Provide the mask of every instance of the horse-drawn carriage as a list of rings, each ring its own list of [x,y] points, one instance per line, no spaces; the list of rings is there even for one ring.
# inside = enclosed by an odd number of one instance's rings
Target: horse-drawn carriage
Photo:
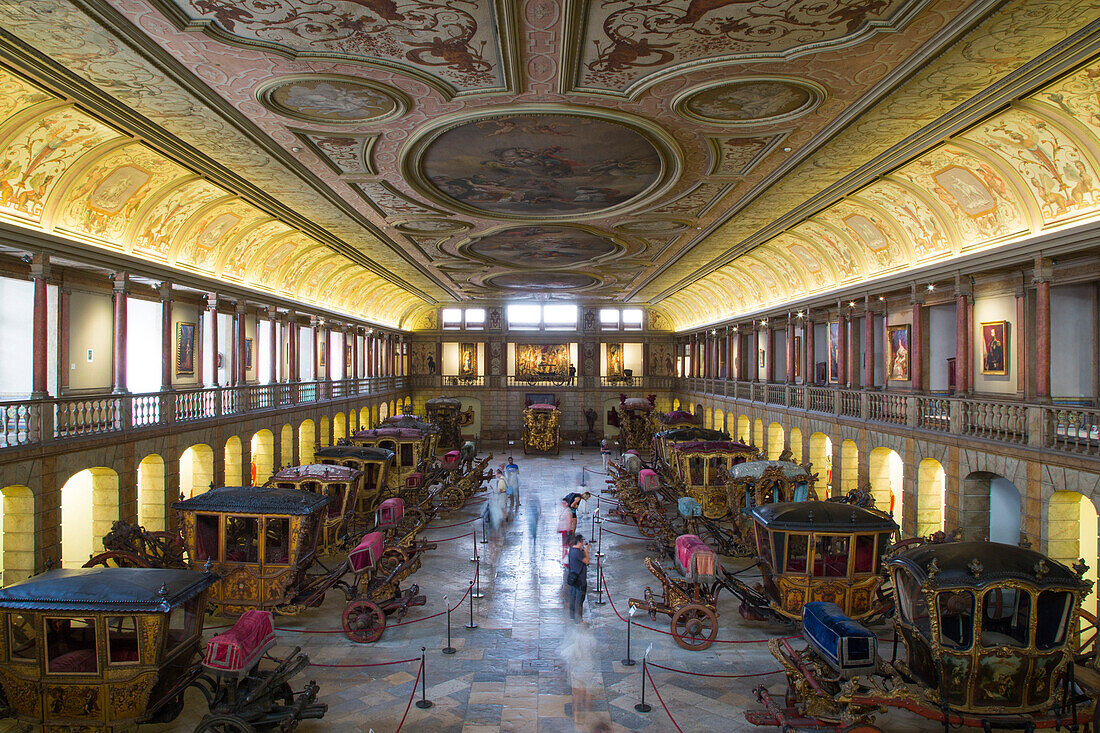
[[[311,464],[282,469],[271,477],[265,485],[283,489],[294,489],[307,491],[328,496],[330,500],[324,511],[316,550],[323,555],[335,554],[346,537],[349,528],[354,527],[357,511],[361,472],[351,467],[323,464]]]
[[[756,448],[729,440],[715,441],[694,440],[670,444],[668,459],[670,484],[676,487],[681,495],[689,496],[699,502],[703,509],[703,516],[712,519],[719,519],[726,516],[730,510],[727,498],[727,483],[730,471],[738,464],[757,459],[759,454]]]
[[[213,573],[176,569],[100,567],[49,571],[0,589],[0,648],[0,681],[7,713],[24,722],[41,725],[46,732],[130,730],[136,724],[173,722],[184,708],[184,691],[201,677],[199,654],[208,589],[219,580]],[[209,699],[211,713],[197,730],[253,732],[250,719],[290,732],[302,718],[322,718],[327,706],[314,703],[318,688],[312,683],[297,698],[286,681],[309,661],[295,651],[294,660],[278,674],[256,673],[248,688],[248,708],[243,710],[241,697]],[[220,718],[236,725],[205,725]]]
[[[527,405],[523,413],[524,434],[522,440],[523,449],[525,454],[534,451],[560,453],[560,425],[561,413],[556,405],[541,403]]]
[[[657,413],[657,419],[662,431],[672,429],[702,427],[702,418],[690,412],[677,409],[667,412]]]
[[[1093,731],[1100,722],[1100,675],[1096,675],[1096,619],[1080,609],[1092,583],[1083,579],[1083,560],[1072,569],[1029,549],[989,542],[928,543],[902,552],[885,560],[899,601],[894,616],[895,638],[893,662],[880,658],[875,637],[831,605],[811,603],[805,610],[804,633],[810,648],[798,651],[786,640],[770,641],[771,650],[787,673],[788,690],[783,703],[758,687],[757,698],[767,709],[745,714],[751,723],[791,730],[882,731],[872,724],[876,715],[891,707],[902,708],[943,725],[944,730],[961,726],[990,730],[1031,730],[1052,728],[1076,731],[1091,721]],[[908,658],[898,659],[897,638],[903,643]],[[1081,650],[1082,638],[1090,648]]]
[[[394,451],[382,448],[345,445],[341,444],[314,450],[314,460],[321,464],[345,466],[360,471],[359,486],[356,492],[355,512],[358,520],[362,521],[371,515],[381,500],[389,479],[389,474],[395,458]]]
[[[652,447],[655,464],[664,470],[668,468],[670,462],[671,446],[677,443],[702,441],[713,442],[731,440],[728,432],[698,427],[672,427],[661,430],[654,434]]]
[[[396,456],[387,477],[386,496],[400,496],[406,489],[413,490],[425,489],[432,481],[435,445],[439,435],[439,427],[403,416],[401,420],[383,424],[376,428],[357,431],[349,438],[349,443],[356,446],[373,447],[392,451]]]
[[[646,611],[653,619],[658,613],[670,617],[670,631],[677,644],[688,650],[701,650],[709,647],[717,636],[717,596],[724,583],[717,577],[721,570],[714,551],[696,535],[681,535],[675,539],[674,567],[678,574],[674,576],[656,559],[649,557],[645,558],[645,565],[661,584],[662,592],[658,595],[647,585],[642,599],[629,598],[630,606]]]
[[[430,399],[426,403],[427,421],[438,427],[440,431],[437,446],[437,450],[449,451],[459,449],[462,444],[461,427],[472,423],[474,415],[472,406],[463,413],[461,399],[443,396]]]
[[[619,428],[619,445],[621,450],[649,451],[652,447],[653,436],[657,429],[657,421],[654,414],[656,397],[652,394],[645,398],[639,397],[630,397],[620,393],[620,404],[608,412],[608,424]]]

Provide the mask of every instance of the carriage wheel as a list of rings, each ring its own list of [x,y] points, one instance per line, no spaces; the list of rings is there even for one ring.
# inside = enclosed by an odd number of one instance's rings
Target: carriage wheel
[[[717,618],[715,612],[706,606],[699,604],[689,604],[682,607],[674,613],[671,622],[671,632],[678,645],[689,650],[702,650],[708,648],[716,638],[717,632]]]
[[[84,568],[103,567],[136,568],[147,568],[151,567],[148,563],[135,555],[125,552],[110,551],[98,554],[90,558],[83,566]]]
[[[404,535],[421,525],[426,518],[425,513],[418,508],[414,507],[406,510],[397,524],[397,534]]]
[[[247,722],[238,716],[225,714],[212,714],[204,717],[196,728],[194,733],[254,733],[255,728]]]
[[[443,490],[441,500],[443,508],[448,511],[455,511],[461,508],[465,502],[465,495],[463,491],[457,488],[451,487]]]
[[[347,637],[355,643],[368,643],[373,642],[380,638],[386,625],[386,616],[378,605],[368,600],[360,599],[350,602],[344,611],[342,618],[343,628]]]
[[[645,538],[654,538],[660,535],[662,527],[664,523],[664,516],[656,510],[647,510],[637,519],[637,525],[640,532]]]
[[[385,549],[379,559],[379,569],[387,576],[407,560],[408,556],[404,549],[398,546]]]
[[[1078,658],[1094,656],[1100,654],[1100,624],[1096,616],[1083,609],[1079,609],[1078,628]],[[1100,711],[1100,705],[1097,705],[1097,710]]]
[[[160,724],[173,722],[183,710],[185,703],[183,691],[182,691],[159,708],[150,718],[150,722]]]

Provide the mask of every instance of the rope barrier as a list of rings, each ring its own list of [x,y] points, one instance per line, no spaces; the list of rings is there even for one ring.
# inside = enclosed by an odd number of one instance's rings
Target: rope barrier
[[[647,668],[645,670],[645,675],[649,680],[650,684],[662,706],[673,725],[679,733],[684,733],[676,722],[664,701],[660,693]]]
[[[414,698],[415,698],[417,686],[424,670],[424,662],[421,660],[416,678],[412,687],[412,692],[404,713],[395,733],[399,733],[406,719]]]
[[[424,527],[424,531],[438,529],[450,528],[467,524],[481,520],[480,515],[464,521],[445,525],[429,526]]]
[[[664,666],[654,662],[648,661],[647,665],[671,672],[701,677],[738,679],[743,678],[750,678],[768,676],[782,673],[784,670],[775,670],[761,673],[741,674],[696,673]]]
[[[602,531],[604,531],[615,536],[621,537],[634,540],[643,540],[648,539],[644,537],[634,536],[619,533],[606,528]]]
[[[452,541],[456,539],[461,539],[476,534],[473,532],[469,532],[467,533],[451,537],[438,539],[434,538],[429,541],[432,543],[439,543],[443,542]]]
[[[310,666],[314,667],[329,668],[363,668],[385,666],[405,663],[419,661],[419,658],[406,659],[387,662],[375,663],[351,664],[327,664],[310,662]]]

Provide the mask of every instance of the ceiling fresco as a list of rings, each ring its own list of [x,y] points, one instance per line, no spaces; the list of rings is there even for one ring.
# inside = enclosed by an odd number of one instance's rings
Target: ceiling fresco
[[[0,4],[0,55],[15,67],[36,54],[42,63],[0,79],[0,218],[119,252],[394,325],[412,323],[441,303],[505,299],[522,293],[653,305],[671,328],[687,328],[887,276],[1094,217],[1100,112],[1094,111],[1096,75],[1087,68],[1067,76],[1050,49],[1100,19],[1100,3],[1045,0],[270,0],[227,3],[204,0],[40,0]],[[958,105],[985,103],[982,94],[1019,77],[1031,84],[992,118],[974,113],[949,140],[916,138]],[[130,129],[135,119],[149,122],[157,131]],[[72,76],[50,75],[52,62]]]

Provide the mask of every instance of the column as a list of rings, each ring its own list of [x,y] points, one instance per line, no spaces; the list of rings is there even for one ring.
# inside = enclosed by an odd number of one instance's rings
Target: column
[[[876,355],[876,344],[874,323],[875,315],[872,309],[870,296],[865,296],[864,329],[864,344],[862,389],[875,389],[875,378],[874,371]]]
[[[735,362],[735,332],[727,326],[725,339],[726,345],[726,369],[723,377],[728,380],[736,379]]]
[[[1036,257],[1033,283],[1036,287],[1036,329],[1035,340],[1036,362],[1035,366],[1036,380],[1036,397],[1038,401],[1047,402],[1051,396],[1050,361],[1051,334],[1050,329],[1050,283],[1052,272],[1052,262],[1048,259]]]
[[[814,371],[816,367],[815,356],[815,324],[809,311],[808,310],[806,316],[803,322],[804,340],[804,358],[803,383],[808,385],[815,383],[815,375]]]
[[[924,330],[923,297],[919,292],[915,283],[911,287],[911,339],[909,355],[910,359],[911,388],[915,393],[923,390],[924,379],[923,360]]]
[[[208,300],[206,313],[210,321],[211,345],[210,355],[211,381],[213,387],[219,386],[218,358],[219,350],[219,336],[217,304],[217,294],[211,294],[207,296]]]
[[[1006,342],[1012,341],[1015,345],[1015,365],[1017,380],[1017,398],[1026,399],[1026,332],[1025,328],[1026,318],[1026,302],[1024,286],[1022,280],[1015,291],[1016,318],[1014,323],[1015,335],[1006,335]],[[1007,342],[1005,348],[1009,347]]]
[[[300,337],[299,326],[296,313],[292,311],[287,316],[289,350],[288,359],[288,382],[299,382],[301,377],[300,370]]]
[[[234,372],[235,376],[234,383],[239,386],[247,384],[246,333],[247,304],[243,299],[239,299],[236,304],[235,315]]]
[[[341,329],[342,336],[341,353],[339,354],[340,364],[339,372],[341,381],[345,381],[349,378],[348,369],[349,335],[353,333],[352,329],[345,324]]]
[[[172,305],[173,301],[171,283],[162,283],[157,291],[160,298],[162,307],[162,364],[161,391],[168,391],[172,389],[172,381],[174,361],[172,350],[173,339],[172,316]]]
[[[268,354],[268,358],[270,366],[270,374],[269,383],[273,384],[278,382],[279,362],[278,357],[279,353],[278,344],[277,313],[277,309],[273,307],[267,307],[266,312],[269,325],[270,336]]]
[[[792,314],[788,312],[788,317],[786,335],[786,369],[785,384],[790,384],[794,383],[795,362],[795,349],[794,345],[795,335],[795,322]]]
[[[33,256],[30,272],[34,287],[33,300],[32,376],[32,399],[43,399],[49,397],[48,386],[48,308],[47,288],[50,272],[48,255],[37,254]],[[62,362],[67,371],[67,362]]]
[[[837,348],[838,370],[837,379],[838,387],[847,387],[848,363],[848,320],[844,314],[842,305],[838,303],[838,331]]]
[[[118,272],[113,274],[114,286],[113,290],[114,298],[113,368],[113,393],[127,393],[127,373],[126,369],[127,339],[127,307],[128,275],[124,272]]]
[[[323,341],[321,348],[324,365],[321,369],[321,377],[322,381],[330,381],[330,376],[332,372],[334,354],[331,345],[331,340],[332,330],[328,322],[325,320],[322,331]]]
[[[769,325],[766,331],[766,347],[765,376],[767,382],[772,383],[776,381],[775,376],[776,372],[775,365],[775,330]]]
[[[59,394],[65,393],[69,385],[70,357],[70,300],[71,292],[69,288],[62,286],[59,290],[59,325],[58,329],[59,369],[58,390]]]
[[[955,293],[956,319],[956,355],[955,368],[956,394],[965,396],[969,391],[969,379],[971,371],[969,367],[970,356],[967,347],[967,336],[970,331],[968,313],[967,293],[961,282],[957,278]]]

